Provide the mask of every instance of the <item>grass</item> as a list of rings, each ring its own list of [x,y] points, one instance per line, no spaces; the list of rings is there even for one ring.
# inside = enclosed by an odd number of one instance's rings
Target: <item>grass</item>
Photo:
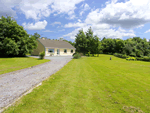
[[[43,81],[42,85],[36,88],[30,93],[25,96],[13,106],[9,107],[4,113],[64,113],[107,113],[143,113],[141,112],[149,113],[150,109],[150,62],[134,61],[127,61],[124,59],[118,58],[112,55],[105,55],[101,54],[100,57],[86,57],[79,59],[74,59],[71,61],[60,70],[56,73],[49,77],[47,80]],[[113,60],[109,60],[111,56]]]
[[[18,70],[26,68],[40,64],[50,61],[50,60],[45,59],[41,60],[37,58],[25,57],[14,57],[12,58],[0,58],[0,74],[2,74]]]

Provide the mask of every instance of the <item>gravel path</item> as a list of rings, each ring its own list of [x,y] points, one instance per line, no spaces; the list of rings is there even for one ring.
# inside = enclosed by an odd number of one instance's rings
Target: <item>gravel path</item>
[[[28,68],[17,71],[12,72],[5,74],[0,75],[0,112],[2,111],[2,107],[3,108],[14,102],[14,101],[22,95],[27,91],[32,88],[36,85],[43,81],[45,79],[59,70],[71,60],[71,58],[70,57],[61,59],[60,57],[60,59],[53,57],[52,59],[48,57],[45,59],[51,59],[51,61],[46,63],[35,66],[31,67],[33,68]]]

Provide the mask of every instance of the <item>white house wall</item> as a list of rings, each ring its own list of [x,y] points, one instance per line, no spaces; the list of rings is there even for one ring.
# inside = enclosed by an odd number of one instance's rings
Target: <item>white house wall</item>
[[[54,49],[54,56],[60,56],[58,55],[63,56],[71,56],[75,53],[75,49],[71,49],[63,48],[46,48],[45,51],[46,49],[45,54],[45,56],[50,56],[50,52],[48,52],[48,49]],[[61,54],[57,55],[57,49],[61,50],[60,51],[60,53]],[[64,53],[64,49],[67,49],[67,53]],[[73,50],[73,53],[71,53],[71,50]]]

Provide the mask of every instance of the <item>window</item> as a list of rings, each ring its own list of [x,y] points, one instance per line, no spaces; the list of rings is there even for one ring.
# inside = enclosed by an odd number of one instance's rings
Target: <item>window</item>
[[[67,53],[67,49],[64,49],[64,53]]]
[[[48,49],[48,52],[53,53],[54,53],[54,49]]]
[[[73,53],[73,50],[71,50],[71,53]]]

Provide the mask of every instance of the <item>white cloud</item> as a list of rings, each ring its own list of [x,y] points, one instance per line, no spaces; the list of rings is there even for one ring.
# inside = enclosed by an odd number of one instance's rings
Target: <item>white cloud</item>
[[[85,7],[81,10],[80,15],[81,17],[82,15],[82,14],[86,11],[90,9],[89,5],[86,3],[83,5],[83,3],[81,7]]]
[[[57,25],[61,25],[61,22],[55,22],[50,25],[54,25],[52,26],[59,24]]]
[[[46,30],[44,31],[42,32],[53,32],[55,31]]]
[[[24,23],[22,24],[25,29],[32,30],[40,30],[45,29],[45,28],[47,25],[47,21],[45,20],[43,21],[39,21],[34,24],[32,23],[27,23],[29,24]]]
[[[106,4],[106,7],[101,9],[97,9],[93,11],[90,12],[85,21],[85,22],[89,24],[94,23],[105,23],[111,25],[120,26],[120,27],[129,29],[132,28],[136,28],[145,24],[149,22],[150,22],[150,11],[149,13],[150,7],[150,0],[144,0],[140,1],[135,0],[131,0],[124,3],[123,2],[119,3],[118,4],[117,0],[113,0],[112,2],[108,1]]]
[[[64,28],[65,26],[65,28],[76,27],[83,27],[87,25],[84,23],[76,22],[78,23],[71,23],[65,24]]]
[[[79,32],[77,31],[81,29],[79,28],[77,29],[76,29],[70,33],[69,33],[65,35],[62,36],[66,37],[70,37],[70,39],[75,39],[75,35]]]
[[[35,0],[17,0],[13,1],[9,0],[1,0],[0,7],[4,10],[0,10],[0,16],[4,15],[5,16],[6,14],[10,16],[14,16],[16,15],[16,11],[11,8],[17,7],[17,11],[19,11],[23,13],[27,19],[31,18],[36,20],[40,20],[42,18],[50,16],[51,13],[55,13],[56,12],[58,14],[63,13],[68,14],[69,17],[73,18],[72,15],[76,15],[74,13],[75,8],[76,10],[76,5],[85,0]]]
[[[78,18],[78,22],[81,22],[80,18],[79,20]]]
[[[69,15],[69,18],[67,19],[74,19],[75,15],[74,16],[74,11],[76,8],[76,6],[75,5],[80,3],[81,2],[85,0],[58,0],[60,1],[55,0],[54,4],[51,5],[52,8],[54,12],[65,13]]]
[[[106,2],[106,6],[105,8],[92,10],[88,15],[84,22],[81,22],[79,19],[77,23],[69,23],[65,25],[66,28],[75,27],[76,27],[76,29],[70,33],[69,33],[63,36],[70,36],[70,38],[74,39],[76,34],[77,33],[79,29],[83,28],[83,30],[86,29],[85,31],[87,30],[87,26],[91,26],[94,32],[94,34],[101,38],[105,37],[116,38],[128,37],[132,37],[136,36],[134,30],[133,32],[133,28],[142,28],[144,25],[145,24],[150,22],[150,11],[149,13],[150,7],[150,0],[146,0],[140,1],[133,0],[127,1],[124,3],[123,2],[119,3],[118,2],[117,0],[113,0]],[[150,30],[148,30],[144,33],[146,33],[150,32]],[[118,28],[118,29],[115,28],[119,27]],[[82,7],[84,6],[83,4]]]
[[[146,39],[148,43],[150,40],[150,39]]]
[[[150,32],[150,29],[145,32],[146,33]]]
[[[122,40],[122,37],[132,37],[136,36],[133,30],[128,30],[128,31],[123,29],[119,27],[117,30],[113,29],[111,29],[109,25],[105,24],[101,24],[103,25],[99,24],[98,25],[96,24],[92,24],[94,25],[89,25],[82,27],[78,28],[73,31],[72,32],[65,35],[63,36],[66,37],[70,37],[71,39],[75,39],[75,36],[81,28],[83,28],[83,31],[86,32],[90,26],[91,26],[94,33],[94,35],[96,35],[100,38],[106,37],[109,38],[121,38]]]

